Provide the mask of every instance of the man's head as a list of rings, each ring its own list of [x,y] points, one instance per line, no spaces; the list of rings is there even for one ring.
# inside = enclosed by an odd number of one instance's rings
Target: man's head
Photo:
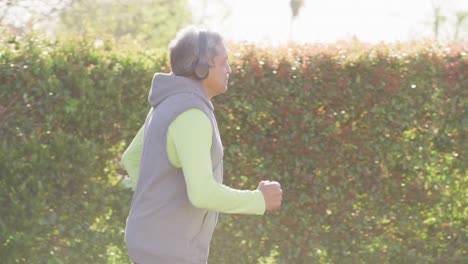
[[[169,45],[170,61],[172,73],[179,76],[184,76],[202,81],[206,94],[210,99],[214,96],[224,93],[227,89],[227,83],[229,74],[231,70],[227,61],[228,57],[227,51],[224,45],[221,35],[215,32],[198,30],[194,27],[190,27],[182,29],[178,32],[175,38]],[[204,79],[202,76],[204,66],[199,64],[207,64],[208,75]],[[198,65],[198,69],[201,74],[195,74]]]

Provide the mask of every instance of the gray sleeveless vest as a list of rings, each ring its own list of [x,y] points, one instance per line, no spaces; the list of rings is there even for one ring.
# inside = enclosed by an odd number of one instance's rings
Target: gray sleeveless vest
[[[149,101],[152,107],[146,118],[142,154],[140,162],[139,178],[132,201],[125,232],[125,239],[130,259],[134,262],[141,264],[201,264],[207,263],[210,241],[217,221],[218,213],[194,207],[189,201],[184,177],[181,169],[173,167],[169,161],[166,151],[167,128],[178,115],[191,108],[197,108],[204,112],[211,122],[213,131],[211,154],[213,174],[216,181],[221,183],[223,178],[223,149],[217,125],[213,111],[213,106],[206,96],[202,84],[187,78],[166,74],[155,74],[149,96]]]

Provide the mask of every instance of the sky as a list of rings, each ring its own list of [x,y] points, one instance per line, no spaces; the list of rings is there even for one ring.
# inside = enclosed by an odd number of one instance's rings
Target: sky
[[[441,5],[442,15],[447,16],[447,21],[441,31],[442,40],[453,35],[456,11],[468,11],[468,0],[320,0],[305,0],[305,5],[292,25],[292,32],[290,37],[291,12],[288,0],[189,0],[189,4],[194,14],[194,22],[199,22],[205,16],[205,26],[221,32],[226,39],[237,41],[244,41],[273,44],[283,44],[291,40],[302,43],[307,42],[334,42],[338,40],[349,40],[355,37],[361,41],[372,43],[405,41],[433,36],[431,24],[433,20],[433,13],[434,5]]]

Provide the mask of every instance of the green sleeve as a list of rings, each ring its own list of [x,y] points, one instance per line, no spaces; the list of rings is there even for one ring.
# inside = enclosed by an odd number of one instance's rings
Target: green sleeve
[[[142,126],[132,141],[129,146],[125,151],[122,156],[121,162],[128,173],[130,180],[125,184],[134,190],[135,189],[138,177],[140,160],[142,151],[142,146],[144,130],[144,126]]]
[[[183,171],[187,187],[188,196],[192,204],[196,207],[203,208],[223,213],[252,214],[262,215],[265,211],[265,202],[261,191],[237,190],[216,182],[213,176],[210,150],[212,143],[212,128],[211,123],[207,116],[199,109],[190,109],[177,117],[170,125],[168,130],[168,146],[174,149],[168,149],[169,157],[173,156],[174,159],[170,159],[175,166],[180,165]]]

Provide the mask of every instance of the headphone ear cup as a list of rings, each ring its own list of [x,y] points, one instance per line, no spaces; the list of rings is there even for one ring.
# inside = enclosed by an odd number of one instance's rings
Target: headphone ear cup
[[[205,32],[200,30],[199,35],[199,44],[198,49],[199,47],[198,61],[194,69],[194,76],[200,80],[202,80],[208,77],[209,73],[209,66],[207,62],[206,61],[207,37]]]
[[[200,63],[196,65],[194,72],[195,76],[200,80],[202,80],[208,77],[209,72],[209,68],[208,64],[204,63]]]

